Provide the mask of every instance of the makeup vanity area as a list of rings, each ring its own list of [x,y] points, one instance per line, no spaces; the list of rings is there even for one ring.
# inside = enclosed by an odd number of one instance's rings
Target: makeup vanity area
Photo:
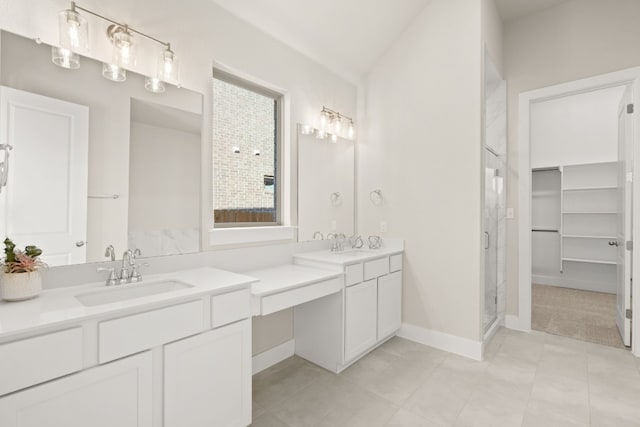
[[[73,120],[83,120],[73,141],[85,155],[77,159],[58,157],[56,167],[67,169],[66,179],[84,185],[49,188],[49,222],[32,229],[17,220],[25,214],[11,209],[11,186],[0,193],[0,209],[9,219],[0,226],[0,232],[21,241],[36,241],[44,228],[60,229],[60,224],[72,224],[68,247],[53,251],[42,245],[51,271],[45,274],[45,291],[36,299],[14,303],[0,302],[0,425],[4,427],[112,427],[245,426],[251,424],[252,321],[291,308],[296,354],[336,374],[397,333],[402,321],[402,241],[385,240],[380,249],[352,248],[331,251],[336,239],[309,242],[316,237],[338,232],[354,235],[354,141],[340,141],[335,145],[298,130],[297,232],[299,243],[271,244],[262,248],[210,249],[208,243],[211,218],[201,220],[201,187],[212,182],[200,165],[200,157],[210,143],[204,95],[170,85],[162,95],[144,92],[144,76],[129,72],[127,82],[116,85],[99,77],[100,63],[86,58],[74,77],[50,63],[50,47],[4,31],[0,38],[0,83],[4,92],[0,114],[27,99],[48,103],[56,116],[55,106],[74,104]],[[139,283],[105,287],[108,272],[97,274],[95,268],[120,269],[120,261],[104,261],[104,248],[113,244],[117,251],[140,249],[143,257],[136,259],[145,279]],[[35,166],[16,152],[8,182],[24,182]],[[160,133],[174,136],[154,149],[149,144]],[[71,205],[82,218],[73,224],[65,212]],[[57,155],[34,143],[29,149],[42,155]],[[59,211],[50,194],[68,201]],[[27,183],[19,191],[37,192],[37,186]],[[43,163],[39,179],[53,172]],[[164,198],[153,197],[160,187]],[[173,170],[197,172],[175,174]]]

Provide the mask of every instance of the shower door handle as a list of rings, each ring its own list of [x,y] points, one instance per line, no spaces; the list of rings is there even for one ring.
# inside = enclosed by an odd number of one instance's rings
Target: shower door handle
[[[484,248],[485,250],[490,248],[490,236],[489,232],[484,232],[485,241],[484,244]]]

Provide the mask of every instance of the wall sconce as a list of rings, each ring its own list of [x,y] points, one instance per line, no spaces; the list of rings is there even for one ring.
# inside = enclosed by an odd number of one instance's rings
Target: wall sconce
[[[126,69],[136,65],[136,49],[137,45],[136,36],[141,36],[163,46],[162,50],[159,54],[156,66],[156,75],[145,77],[145,87],[149,92],[160,93],[165,92],[165,82],[178,85],[178,58],[172,50],[170,43],[159,40],[142,32],[85,8],[78,6],[75,2],[71,2],[70,8],[59,13],[59,29],[60,47],[52,47],[52,60],[55,64],[68,69],[76,69],[80,67],[80,58],[79,54],[88,53],[89,49],[88,30],[87,20],[81,15],[79,10],[110,23],[106,35],[113,47],[111,62],[103,64],[103,76],[111,81],[121,82],[126,80]]]

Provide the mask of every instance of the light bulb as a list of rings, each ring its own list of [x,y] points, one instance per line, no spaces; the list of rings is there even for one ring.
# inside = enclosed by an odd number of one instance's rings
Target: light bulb
[[[348,126],[347,133],[347,135],[348,139],[353,140],[355,136],[355,125],[353,122],[353,120],[351,120]]]
[[[146,77],[145,82],[145,89],[153,93],[161,93],[165,92],[165,87],[164,82],[157,78],[153,77]]]
[[[302,124],[301,127],[301,134],[305,135],[309,135],[313,133],[314,131],[313,127],[310,125],[306,124]]]
[[[337,143],[338,139],[338,136],[336,134],[332,134],[331,136],[331,140],[333,143]]]
[[[52,46],[52,62],[57,65],[63,68],[70,69],[78,69],[80,66],[80,59],[79,55],[73,52],[68,49],[61,47],[56,47]]]
[[[124,82],[126,79],[126,70],[114,64],[103,63],[103,68],[102,75],[106,78],[115,82]]]

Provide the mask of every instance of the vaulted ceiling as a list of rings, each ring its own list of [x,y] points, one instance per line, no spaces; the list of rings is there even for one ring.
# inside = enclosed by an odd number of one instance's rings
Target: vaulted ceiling
[[[372,67],[385,50],[392,44],[420,11],[429,4],[430,0],[341,0],[312,1],[308,0],[212,0],[228,11],[320,63],[351,81],[355,82]],[[495,0],[501,16],[505,22],[514,20],[556,5],[567,0]]]

